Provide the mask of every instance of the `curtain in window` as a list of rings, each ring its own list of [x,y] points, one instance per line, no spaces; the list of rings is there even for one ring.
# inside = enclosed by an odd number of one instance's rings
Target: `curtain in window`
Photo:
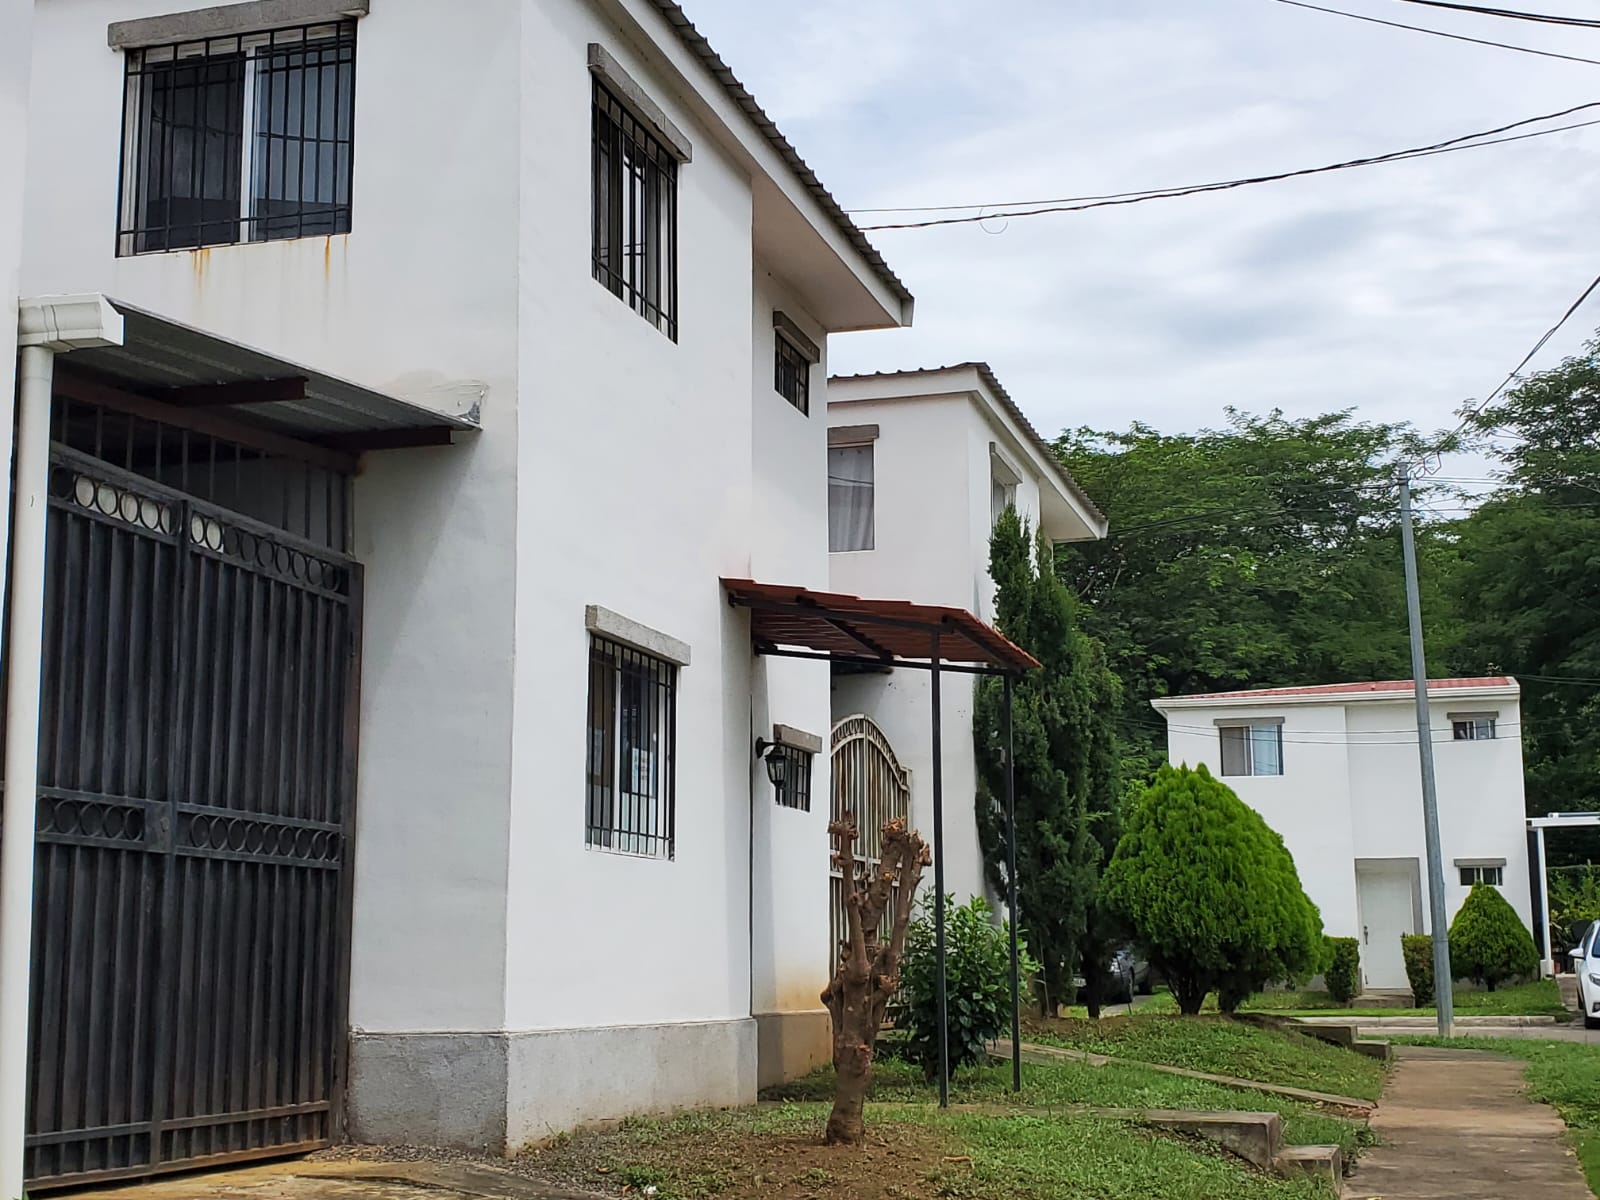
[[[1250,758],[1248,754],[1248,728],[1241,726],[1236,727],[1224,727],[1220,729],[1222,772],[1224,776],[1244,776],[1250,774]]]
[[[1252,751],[1252,775],[1282,775],[1281,726],[1271,726],[1252,726],[1249,731]]]
[[[874,548],[875,514],[873,445],[831,447],[828,458],[829,552],[868,550]]]

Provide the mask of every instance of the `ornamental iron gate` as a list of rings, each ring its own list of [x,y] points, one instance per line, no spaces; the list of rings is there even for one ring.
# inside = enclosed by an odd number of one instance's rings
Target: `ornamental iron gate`
[[[31,1186],[63,1186],[307,1150],[330,1144],[342,1125],[349,920],[361,571],[346,555],[57,444],[50,473],[41,711],[26,1174]]]
[[[858,878],[868,878],[881,862],[883,824],[895,819],[909,819],[910,793],[908,771],[901,767],[886,737],[870,718],[859,714],[839,721],[831,732],[831,821],[837,821],[850,814],[857,819],[856,864]],[[830,865],[830,951],[836,960],[847,933],[844,881],[837,863]],[[898,885],[884,913],[882,935],[887,937],[891,929],[898,893]],[[830,975],[837,962],[829,960]]]

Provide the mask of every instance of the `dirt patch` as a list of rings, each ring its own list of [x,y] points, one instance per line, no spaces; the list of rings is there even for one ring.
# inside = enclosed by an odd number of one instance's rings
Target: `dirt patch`
[[[626,1138],[582,1138],[521,1157],[517,1162],[525,1169],[571,1186],[631,1196],[657,1195],[685,1200],[714,1196],[729,1200],[909,1200],[951,1192],[952,1178],[970,1172],[970,1163],[948,1136],[912,1124],[870,1123],[864,1147],[825,1147],[814,1130],[773,1132],[710,1130],[668,1134],[641,1142]]]

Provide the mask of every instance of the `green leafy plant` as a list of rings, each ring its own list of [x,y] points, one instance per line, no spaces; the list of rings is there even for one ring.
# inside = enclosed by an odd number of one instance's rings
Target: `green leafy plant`
[[[1349,1003],[1360,991],[1359,943],[1356,938],[1330,937],[1325,939],[1326,960],[1325,975],[1326,988],[1332,998],[1340,1003]]]
[[[1421,1008],[1434,1005],[1433,945],[1431,936],[1420,934],[1408,934],[1401,937],[1403,957],[1414,1006]]]
[[[1270,980],[1289,980],[1315,968],[1323,952],[1320,913],[1302,889],[1293,860],[1278,833],[1206,769],[1163,767],[1130,806],[1123,835],[1102,883],[1107,903],[1123,917],[1169,983],[1183,1013],[1197,1014],[1207,992],[1217,989],[1220,1008],[1231,1011]]]
[[[983,1062],[987,1042],[1010,1031],[1011,1014],[1009,932],[984,898],[975,897],[962,906],[946,900],[946,985],[950,1067]],[[895,1010],[896,1024],[907,1031],[906,1056],[921,1064],[930,1077],[938,1070],[937,1007],[937,969],[932,898],[924,896],[919,902],[918,914],[909,927],[900,967],[901,990]],[[1025,992],[1039,966],[1024,952],[1020,953],[1020,989]]]
[[[1452,972],[1457,979],[1472,979],[1491,991],[1501,982],[1529,976],[1537,969],[1539,956],[1529,931],[1510,904],[1495,886],[1480,883],[1474,886],[1449,927],[1449,938]]]
[[[1600,868],[1586,865],[1568,868],[1558,868],[1549,872],[1549,910],[1553,944],[1559,951],[1577,946],[1588,926],[1600,917]]]

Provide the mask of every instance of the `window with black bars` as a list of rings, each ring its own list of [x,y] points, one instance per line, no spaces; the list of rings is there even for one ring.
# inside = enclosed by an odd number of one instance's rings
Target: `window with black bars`
[[[803,750],[788,746],[778,746],[774,752],[781,753],[786,761],[783,784],[775,789],[777,803],[782,806],[809,812],[811,807],[811,780],[813,755]]]
[[[125,255],[245,242],[331,235],[350,231],[355,77],[355,22],[343,21],[148,47],[127,51],[118,252]]]
[[[628,646],[599,637],[590,638],[587,719],[587,786],[586,845],[647,857],[672,858],[674,853],[674,790],[676,665]]]
[[[592,231],[594,278],[674,341],[677,337],[677,160],[598,79],[594,84],[592,138]]]
[[[782,333],[775,335],[775,386],[777,391],[803,414],[809,414],[809,386],[811,363]]]

